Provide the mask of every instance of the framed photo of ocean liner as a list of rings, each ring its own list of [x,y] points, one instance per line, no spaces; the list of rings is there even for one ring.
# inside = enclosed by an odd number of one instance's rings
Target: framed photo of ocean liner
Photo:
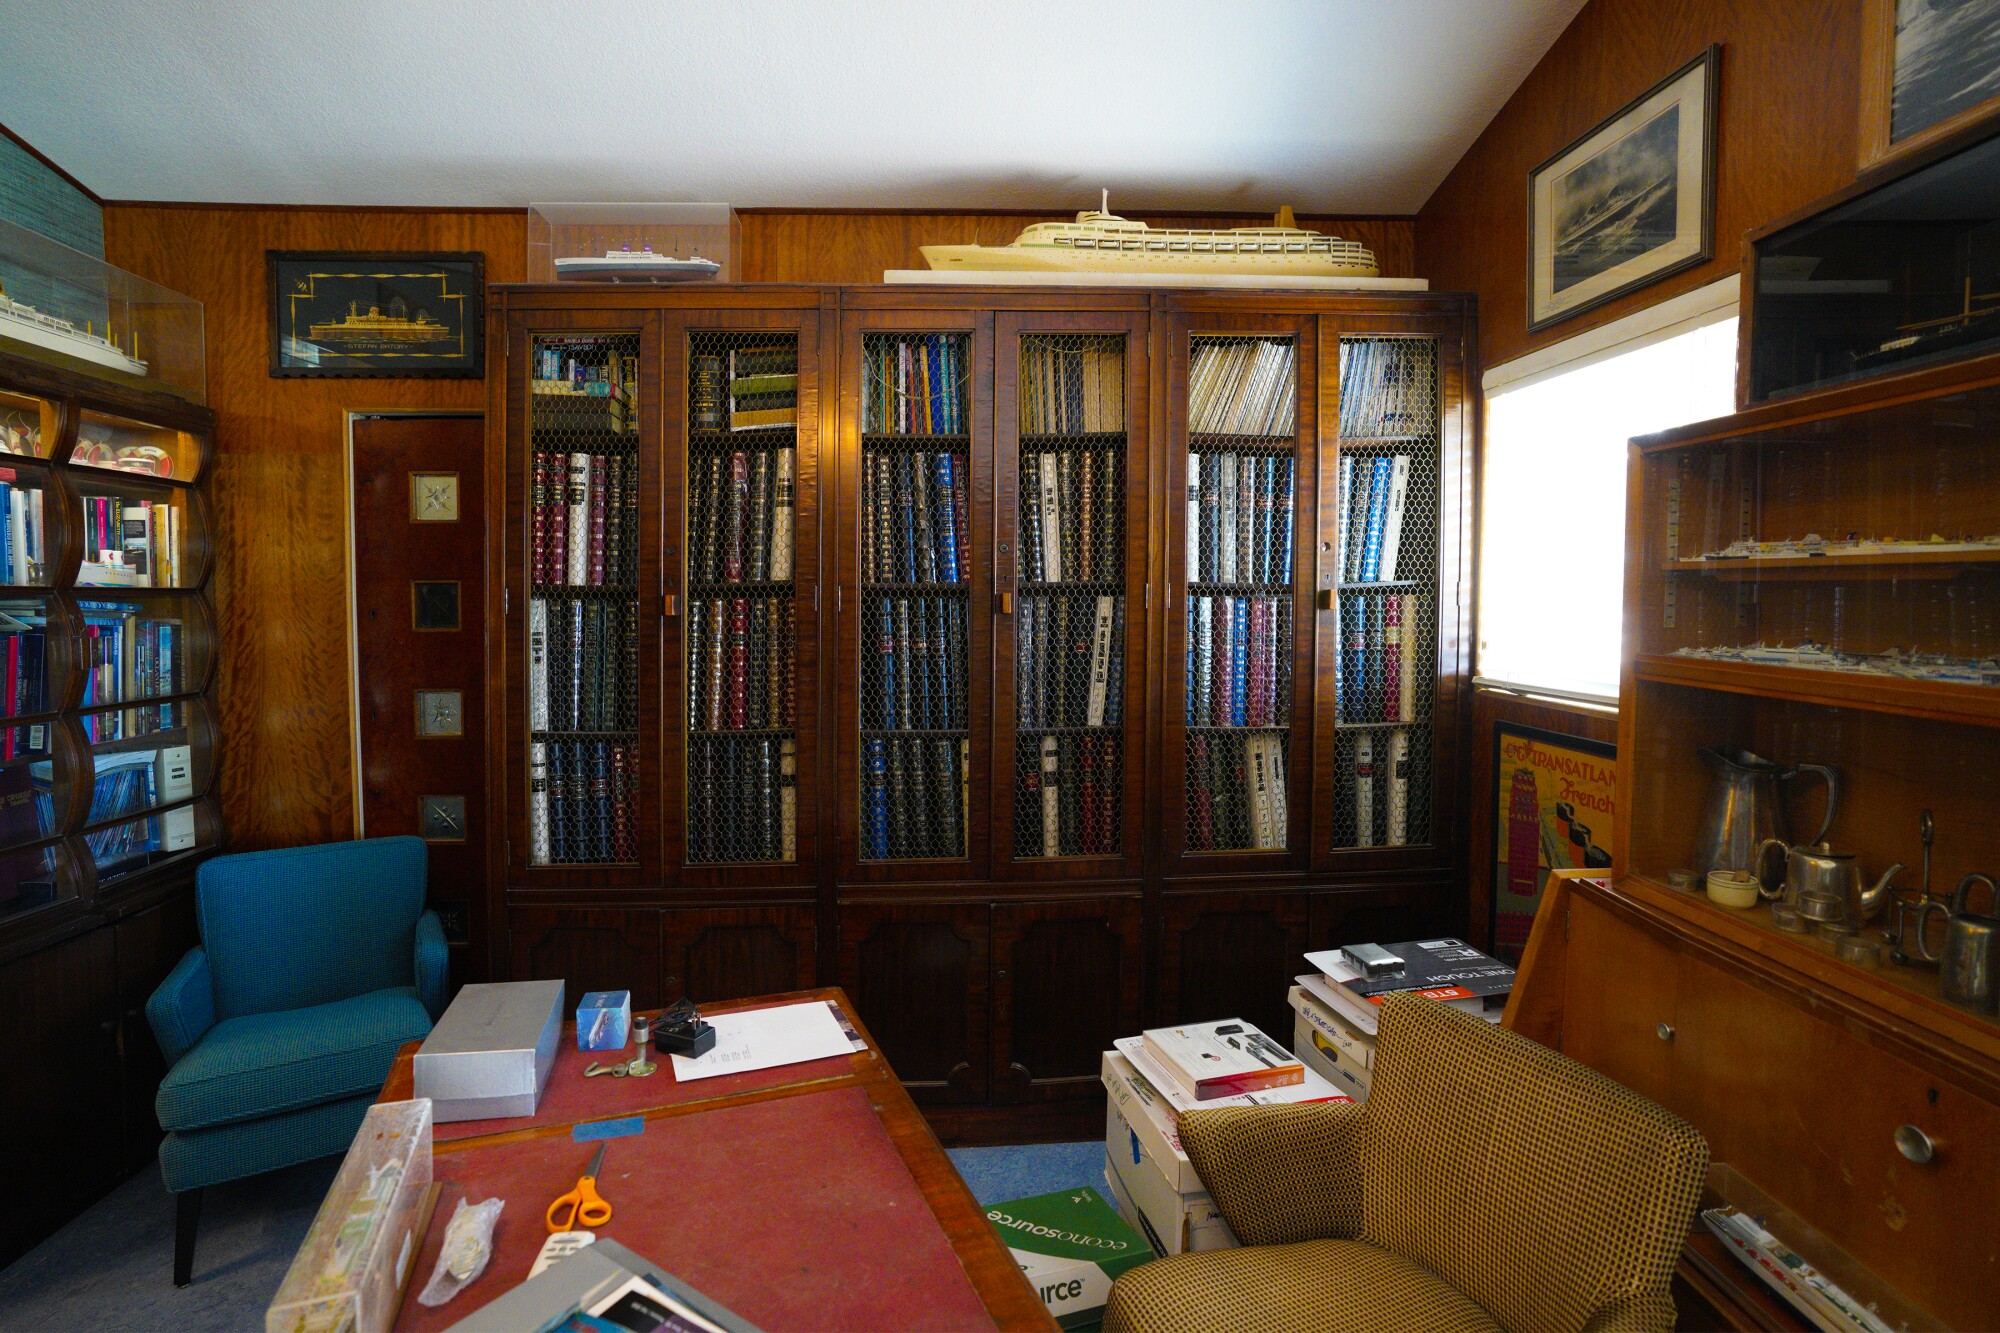
[[[1938,141],[1969,123],[2000,112],[2000,0],[1862,0],[1860,127],[1859,132],[1860,164],[1864,169]]]
[[[1713,46],[1528,174],[1528,328],[1531,333],[1712,257],[1715,139],[1720,46]]]
[[[484,267],[480,252],[408,253],[267,251],[270,303],[270,374],[274,377],[387,377],[478,378],[484,375],[483,321]]]

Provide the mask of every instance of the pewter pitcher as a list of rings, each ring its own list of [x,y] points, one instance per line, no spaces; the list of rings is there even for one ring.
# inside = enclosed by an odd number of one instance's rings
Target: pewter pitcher
[[[1821,826],[1808,843],[1821,843],[1833,821],[1840,783],[1834,769],[1819,764],[1777,765],[1744,750],[1709,747],[1697,752],[1711,766],[1712,776],[1707,804],[1697,833],[1692,868],[1699,878],[1715,868],[1756,872],[1759,845],[1773,839],[1789,844],[1779,783],[1801,773],[1810,773],[1826,783],[1825,813]]]

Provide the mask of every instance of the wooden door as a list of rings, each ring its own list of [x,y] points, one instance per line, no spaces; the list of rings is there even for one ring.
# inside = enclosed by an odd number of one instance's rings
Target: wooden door
[[[810,906],[744,908],[669,908],[662,914],[662,993],[667,1004],[685,997],[699,1005],[810,988],[816,981],[816,914]]]
[[[1301,892],[1219,892],[1166,895],[1162,901],[1162,946],[1158,965],[1160,1021],[1169,1023],[1244,1018],[1284,1046],[1292,1027],[1292,1014],[1285,998],[1295,976],[1303,970],[1309,923],[1308,896]]]
[[[560,979],[566,982],[566,1005],[572,1007],[582,995],[591,991],[629,989],[634,1009],[654,1009],[665,1003],[662,968],[661,912],[651,909],[581,908],[509,908],[512,980]]]
[[[820,436],[822,369],[818,307],[670,312],[663,322],[663,468],[665,644],[660,816],[675,882],[692,886],[815,885],[819,838],[821,583]]]
[[[1140,899],[1133,895],[1058,902],[996,903],[992,909],[993,1086],[995,1101],[1020,1102],[1098,1095],[1101,1054],[1117,1038],[1141,1031],[1142,936]]]
[[[1587,895],[1571,895],[1568,917],[1563,1015],[1563,1050],[1568,1055],[1669,1108],[1677,1108],[1686,1090],[1675,1085],[1674,1061],[1679,1019],[1681,956],[1674,944],[1608,909]]]
[[[429,842],[428,899],[445,924],[456,982],[485,979],[487,955],[486,864],[485,519],[483,420],[462,416],[358,416],[349,423],[351,485],[360,831],[364,837],[415,833]]]
[[[995,594],[992,856],[995,878],[1061,879],[1135,877],[1142,872],[1150,537],[1149,324],[1144,312],[1056,312],[1000,314],[995,335],[993,583]]]
[[[989,1061],[989,909],[985,903],[843,903],[839,909],[840,980],[892,1066],[916,1100],[928,1103],[981,1103],[987,1099]]]
[[[1197,312],[1173,315],[1166,326],[1166,557],[1162,793],[1166,873],[1236,874],[1301,869],[1307,862],[1312,777],[1315,650],[1311,612],[1317,445],[1318,363],[1313,316]]]
[[[987,877],[991,801],[993,490],[991,455],[993,314],[985,311],[848,311],[842,321],[840,514],[836,585],[837,649],[833,690],[839,702],[838,806],[842,881],[969,881]]]

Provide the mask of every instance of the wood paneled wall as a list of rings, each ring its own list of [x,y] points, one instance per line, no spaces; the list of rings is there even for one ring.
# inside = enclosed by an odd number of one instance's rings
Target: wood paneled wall
[[[1590,0],[1417,215],[1416,265],[1434,289],[1475,291],[1480,301],[1481,364],[1487,368],[1738,270],[1742,233],[1851,182],[1856,172],[1860,66],[1859,0]],[[1527,179],[1529,171],[1711,44],[1722,43],[1714,260],[1530,336],[1526,332]]]
[[[525,213],[503,210],[341,209],[182,206],[112,203],[105,208],[105,250],[108,260],[205,302],[209,398],[219,420],[214,499],[219,540],[215,590],[223,640],[217,698],[227,744],[218,788],[234,847],[245,849],[347,838],[354,830],[345,556],[344,415],[363,410],[481,410],[483,385],[461,380],[294,380],[268,376],[266,249],[479,250],[491,282],[521,282],[525,268]],[[876,282],[886,268],[922,268],[921,244],[969,242],[1005,243],[1038,216],[1020,214],[762,211],[743,215],[743,272],[747,281]],[[1413,272],[1415,224],[1409,219],[1309,219],[1302,222],[1370,245],[1391,277]],[[1203,226],[1260,225],[1268,216],[1179,218]],[[1155,226],[1176,222],[1168,216],[1140,215]]]

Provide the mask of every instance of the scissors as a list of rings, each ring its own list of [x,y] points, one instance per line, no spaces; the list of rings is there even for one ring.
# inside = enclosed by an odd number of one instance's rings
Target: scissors
[[[594,1228],[607,1222],[612,1215],[612,1207],[598,1194],[595,1183],[608,1144],[600,1144],[586,1171],[578,1180],[574,1188],[558,1197],[547,1210],[546,1223],[551,1233],[573,1230],[579,1227]],[[558,1214],[564,1214],[559,1222]]]

